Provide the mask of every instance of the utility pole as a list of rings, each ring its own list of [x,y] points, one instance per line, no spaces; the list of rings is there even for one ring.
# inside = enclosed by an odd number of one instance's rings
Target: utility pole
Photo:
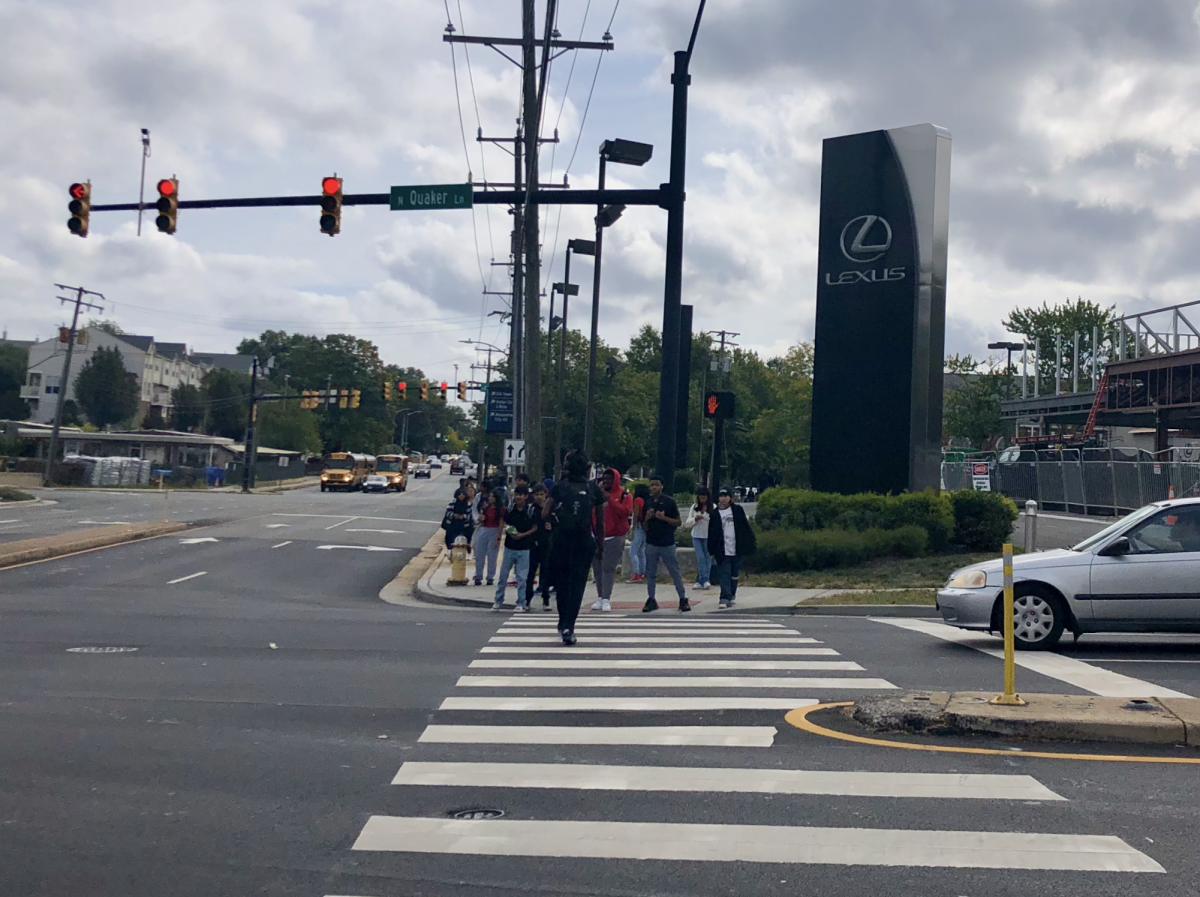
[[[274,366],[275,360],[274,356],[269,357],[264,365],[260,365],[257,355],[255,355],[252,364],[249,413],[244,442],[244,459],[242,493],[249,493],[256,483],[257,427],[257,409],[258,405],[257,382],[260,369],[265,371],[269,374]]]
[[[720,390],[726,385],[724,375],[729,373],[731,365],[725,354],[727,346],[731,348],[738,346],[730,339],[741,334],[723,330],[717,331],[709,331],[707,335],[719,337],[720,343],[715,366],[709,365],[717,373],[715,389]],[[714,421],[714,437],[710,470],[711,482],[710,489],[714,494],[720,489],[722,460],[721,451],[723,447],[724,419],[718,416]]]
[[[84,299],[85,294],[105,299],[102,294],[79,287],[55,284],[56,288],[75,291],[76,295],[73,299],[69,297],[58,297],[60,301],[74,303],[72,322],[69,329],[67,347],[59,386],[55,412],[42,484],[48,486],[52,485],[52,471],[57,453],[61,423],[66,395],[68,390],[73,350],[76,340],[78,321],[81,306],[103,313],[103,308]]]
[[[514,439],[520,438],[524,432],[522,414],[524,403],[524,369],[523,336],[524,282],[525,270],[523,252],[525,234],[524,221],[524,207],[518,203],[513,207],[513,243],[512,248],[513,266],[511,312],[510,363],[514,395],[513,424],[512,435]],[[519,120],[514,146],[514,190],[521,191],[523,182],[523,138]]]
[[[486,425],[486,404],[487,392],[490,385],[493,367],[492,358],[493,349],[489,347],[487,351],[487,360],[486,365],[471,364],[472,373],[482,366],[486,372],[484,392],[485,401],[484,424],[482,431],[482,437],[479,442],[479,457],[477,461],[480,481],[486,474],[486,440],[487,436]]]

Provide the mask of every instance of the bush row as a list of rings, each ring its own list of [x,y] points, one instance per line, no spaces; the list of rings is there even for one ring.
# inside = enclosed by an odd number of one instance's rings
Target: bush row
[[[928,549],[928,533],[920,526],[908,525],[892,529],[871,528],[861,531],[838,529],[812,530],[774,530],[763,532],[758,536],[758,552],[746,560],[751,571],[803,571],[857,565],[878,557],[919,557]]]
[[[931,491],[893,495],[866,493],[849,496],[796,489],[774,488],[764,492],[759,500],[756,518],[763,531],[791,529],[809,531],[836,529],[864,532],[869,529],[892,530],[909,526],[918,526],[925,530],[930,550],[941,551],[950,543],[956,521],[949,496],[936,494]]]
[[[953,509],[955,524],[953,542],[970,551],[998,551],[1004,543],[1011,538],[1013,527],[1018,517],[1017,505],[1006,496],[997,493],[963,490],[949,494]]]

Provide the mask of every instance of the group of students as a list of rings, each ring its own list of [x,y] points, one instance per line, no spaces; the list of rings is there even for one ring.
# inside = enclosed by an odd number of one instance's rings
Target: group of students
[[[501,610],[509,573],[514,571],[518,610],[531,611],[536,584],[546,612],[553,590],[559,615],[558,630],[565,644],[576,644],[574,630],[591,568],[598,596],[591,609],[610,612],[612,590],[627,538],[632,530],[630,549],[633,572],[630,582],[646,582],[648,596],[642,612],[659,610],[655,595],[659,563],[665,567],[678,593],[680,613],[691,611],[676,556],[675,533],[682,523],[679,508],[656,474],[632,493],[624,489],[619,470],[609,467],[596,483],[589,479],[591,465],[583,452],[575,451],[564,459],[564,477],[556,483],[548,480],[531,486],[526,475],[518,474],[510,505],[503,483],[464,479],[443,521],[448,548],[460,534],[472,544],[475,558],[475,585],[481,585],[486,566],[487,585],[496,584],[492,610]],[[708,589],[714,566],[721,589],[720,607],[730,607],[735,600],[742,558],[755,553],[755,538],[744,511],[726,488],[719,491],[719,507],[711,508],[708,491],[702,487],[688,517],[698,564],[697,589]],[[494,577],[501,534],[505,549],[498,580]]]

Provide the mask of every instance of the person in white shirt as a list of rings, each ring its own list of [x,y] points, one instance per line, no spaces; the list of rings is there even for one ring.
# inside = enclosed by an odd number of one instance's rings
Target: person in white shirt
[[[707,487],[700,486],[697,491],[695,504],[691,508],[685,525],[690,529],[697,565],[697,580],[693,588],[700,590],[709,589],[712,563],[712,559],[708,549],[709,526],[711,511],[710,494]]]
[[[721,592],[719,602],[719,607],[728,608],[735,602],[739,576],[743,559],[755,553],[757,547],[755,534],[742,507],[734,503],[732,492],[723,487],[718,494],[718,510],[710,515],[708,547],[714,563]]]

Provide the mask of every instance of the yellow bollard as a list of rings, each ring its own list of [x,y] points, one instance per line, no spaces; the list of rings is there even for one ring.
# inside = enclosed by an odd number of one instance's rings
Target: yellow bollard
[[[1003,546],[1003,616],[1004,638],[1004,691],[989,702],[998,705],[1021,706],[1027,704],[1015,692],[1015,645],[1013,553],[1012,544],[1007,542]]]
[[[465,536],[461,535],[456,538],[450,551],[451,565],[451,573],[446,585],[460,585],[464,586],[468,584],[466,570],[467,548],[468,544]]]

